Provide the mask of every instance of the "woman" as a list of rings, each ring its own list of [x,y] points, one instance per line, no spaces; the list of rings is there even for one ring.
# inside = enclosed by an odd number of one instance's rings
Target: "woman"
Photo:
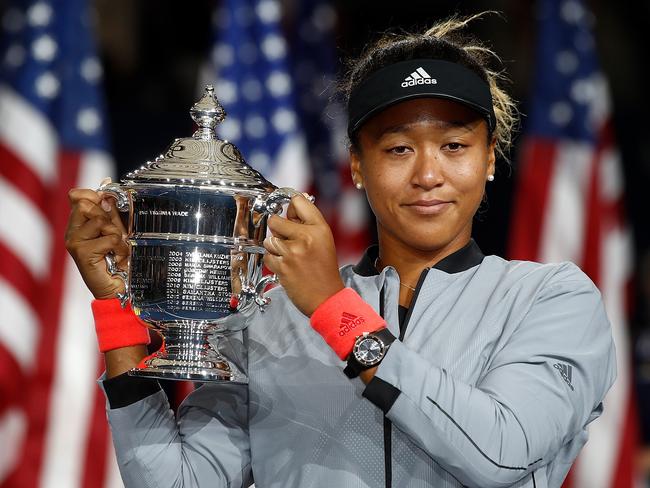
[[[177,424],[157,383],[124,375],[145,356],[146,331],[113,299],[120,284],[109,278],[102,263],[105,252],[127,253],[113,211],[95,191],[72,190],[73,211],[66,241],[91,292],[101,350],[106,352],[108,413],[123,477],[127,486],[247,486],[254,481],[260,486],[333,487],[425,486],[444,487],[475,486],[559,487],[587,437],[586,426],[601,414],[603,397],[615,378],[615,361],[610,329],[597,288],[573,264],[543,265],[484,256],[471,237],[472,219],[495,172],[495,153],[507,150],[514,118],[513,103],[497,85],[497,75],[485,67],[492,53],[456,33],[468,22],[451,19],[422,34],[387,37],[372,45],[352,67],[347,86],[352,177],[358,189],[365,189],[378,225],[379,246],[369,249],[359,264],[338,269],[331,231],[317,208],[301,195],[293,198],[286,218],[270,217],[265,264],[279,276],[282,286],[272,291],[273,304],[264,314],[253,317],[242,338],[248,350],[249,386],[204,384],[182,404]]]

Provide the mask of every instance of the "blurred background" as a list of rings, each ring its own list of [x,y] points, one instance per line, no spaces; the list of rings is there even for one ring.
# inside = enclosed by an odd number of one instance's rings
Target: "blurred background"
[[[589,443],[571,472],[566,487],[648,487],[650,431],[650,231],[647,226],[646,192],[650,181],[649,104],[645,95],[647,30],[650,26],[650,3],[564,0],[421,1],[197,0],[192,2],[111,0],[0,1],[0,338],[0,487],[120,487],[103,412],[103,396],[93,383],[103,369],[96,348],[88,295],[62,245],[68,211],[67,190],[73,187],[96,187],[104,176],[118,177],[156,157],[177,137],[188,137],[194,129],[188,111],[209,82],[230,116],[217,133],[238,145],[245,159],[277,186],[289,185],[314,193],[335,234],[341,264],[353,262],[375,238],[374,223],[363,194],[353,188],[348,174],[344,108],[336,92],[337,76],[345,75],[344,60],[359,55],[366,44],[384,31],[422,31],[439,19],[491,10],[500,12],[471,22],[466,30],[498,53],[510,82],[505,86],[518,102],[523,118],[508,162],[502,160],[476,221],[474,235],[485,254],[543,261],[573,260],[601,287],[612,323],[618,352],[619,379],[606,401],[605,416],[593,425]],[[178,400],[187,392],[172,388]]]

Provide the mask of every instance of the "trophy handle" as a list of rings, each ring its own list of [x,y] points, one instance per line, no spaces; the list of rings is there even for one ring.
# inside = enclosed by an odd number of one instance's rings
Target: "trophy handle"
[[[130,201],[128,193],[117,183],[107,183],[100,186],[97,191],[108,193],[116,199],[116,207],[120,212],[125,212],[130,210]]]
[[[117,297],[120,301],[122,308],[125,308],[129,298],[130,290],[128,276],[127,272],[119,268],[116,262],[114,252],[109,252],[104,258],[107,266],[107,270],[111,276],[118,277],[123,281],[125,288],[125,293],[117,293]]]
[[[253,210],[257,212],[271,215],[279,213],[282,209],[282,205],[289,202],[293,196],[302,194],[293,188],[283,187],[275,190],[268,195],[257,197],[253,205]],[[314,197],[310,195],[307,197],[313,204],[314,200]]]
[[[126,307],[130,294],[130,290],[128,277],[128,273],[118,267],[114,253],[110,252],[105,256],[105,260],[108,272],[112,276],[120,278],[124,282],[125,289],[125,293],[118,293],[117,296],[123,308]],[[122,212],[130,211],[130,201],[128,193],[117,183],[107,183],[100,186],[97,190],[109,194],[115,198],[116,202],[116,208]]]

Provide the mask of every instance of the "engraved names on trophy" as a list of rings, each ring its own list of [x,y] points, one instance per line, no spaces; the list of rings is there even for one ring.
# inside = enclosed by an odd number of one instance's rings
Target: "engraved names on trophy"
[[[228,312],[231,290],[231,271],[230,254],[211,252],[204,248],[189,249],[180,247],[174,247],[169,250],[168,258],[166,296],[168,309],[175,311],[185,311]]]

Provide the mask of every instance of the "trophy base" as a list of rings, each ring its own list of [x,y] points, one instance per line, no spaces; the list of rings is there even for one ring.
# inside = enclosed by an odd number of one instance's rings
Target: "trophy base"
[[[247,384],[248,380],[247,376],[234,360],[239,356],[233,353],[228,336],[223,334],[211,334],[218,324],[186,321],[162,323],[159,330],[163,336],[163,348],[144,360],[144,367],[129,370],[128,374],[132,376],[170,380],[186,380],[200,382],[219,382]],[[223,355],[220,347],[224,350]]]
[[[223,357],[209,360],[202,358],[195,360],[181,360],[168,358],[166,353],[160,352],[145,361],[145,367],[133,369],[127,372],[131,376],[169,380],[187,380],[199,382],[222,382],[244,384],[248,384],[248,378],[236,368],[231,366]]]

